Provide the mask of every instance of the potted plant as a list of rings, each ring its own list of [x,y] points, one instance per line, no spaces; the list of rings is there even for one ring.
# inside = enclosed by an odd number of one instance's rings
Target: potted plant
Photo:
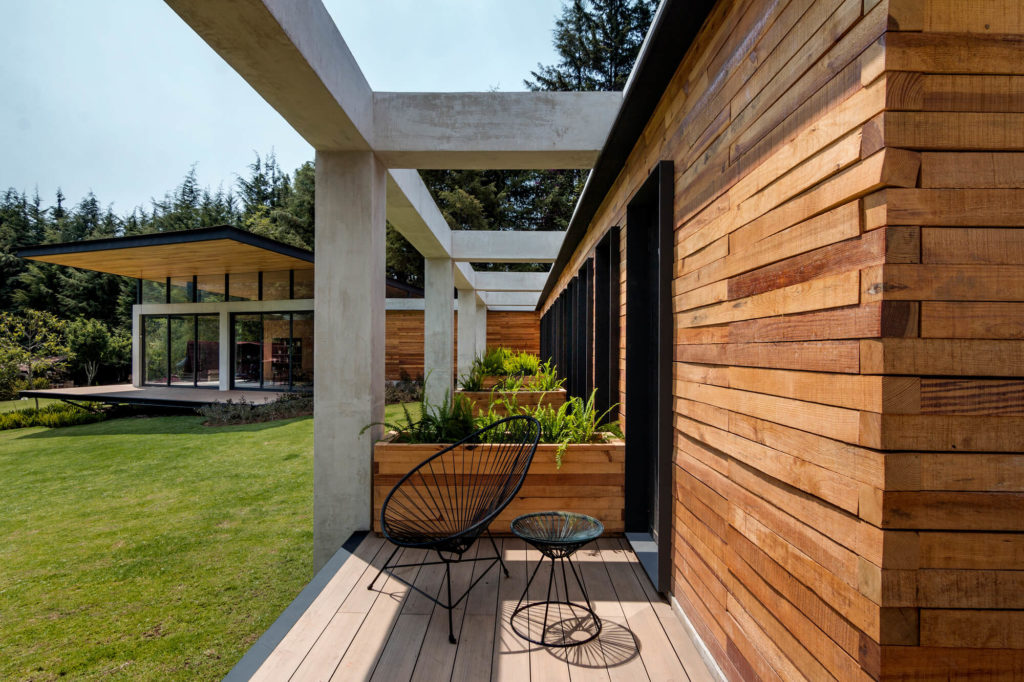
[[[388,424],[389,436],[375,444],[372,470],[374,530],[379,532],[380,507],[391,488],[420,462],[476,430],[509,414],[529,414],[541,423],[541,440],[522,488],[516,498],[491,526],[492,533],[508,534],[510,520],[521,514],[552,509],[582,512],[598,518],[609,532],[623,532],[625,444],[615,426],[602,425],[603,415],[596,414],[593,392],[589,399],[572,398],[556,408],[548,405],[520,406],[511,394],[503,399],[502,410],[492,409],[475,416],[468,398],[456,394],[453,400],[434,406],[421,399],[421,416],[414,420],[406,410],[406,423]],[[453,480],[468,472],[452,471]]]

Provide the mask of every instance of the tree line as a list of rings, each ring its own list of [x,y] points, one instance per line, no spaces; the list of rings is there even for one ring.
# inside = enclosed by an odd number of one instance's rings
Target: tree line
[[[118,216],[92,192],[74,204],[58,189],[52,201],[11,188],[0,194],[0,311],[29,321],[33,311],[48,314],[62,324],[89,325],[89,334],[62,332],[65,345],[79,337],[78,350],[67,346],[68,367],[78,380],[123,380],[131,351],[122,341],[131,328],[131,307],[135,300],[135,283],[132,279],[20,259],[14,253],[24,246],[192,229],[227,224],[299,247],[314,249],[315,168],[310,160],[289,173],[281,169],[272,151],[255,159],[227,190],[199,186],[194,166],[186,172],[181,182],[158,199]],[[426,170],[420,173],[452,229],[497,230],[565,230],[586,175],[578,170]],[[539,66],[523,84],[530,90],[622,90],[657,5],[655,0],[572,0],[564,5],[553,31],[558,63]],[[423,285],[423,258],[388,224],[387,245],[387,275],[412,285]],[[540,269],[539,264],[477,265],[489,269]],[[0,336],[0,363],[15,341]],[[96,340],[104,330],[111,343]]]

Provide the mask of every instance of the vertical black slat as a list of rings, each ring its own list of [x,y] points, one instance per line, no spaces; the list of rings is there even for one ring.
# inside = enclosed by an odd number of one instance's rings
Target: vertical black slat
[[[198,387],[199,361],[200,350],[199,341],[199,315],[193,315],[193,328],[194,343],[192,351],[193,353],[193,388]],[[194,291],[198,292],[194,285]],[[195,275],[193,281],[195,285]]]
[[[667,590],[671,563],[671,544],[672,368],[672,333],[671,284],[673,249],[673,183],[671,162],[661,162],[627,206],[627,314],[626,430],[626,531],[657,539],[656,550],[640,560],[660,591]]]
[[[592,259],[588,259],[585,266],[586,276],[586,286],[583,297],[585,308],[584,344],[585,396],[589,396],[594,389],[594,358],[593,354],[594,342],[594,264]]]
[[[167,339],[166,343],[167,349],[166,356],[166,385],[170,386],[171,380],[171,357],[172,345],[171,341],[172,337],[171,330],[171,315],[166,315],[166,333]],[[169,282],[168,284],[168,296],[170,291]]]
[[[228,273],[225,273],[224,278],[224,301],[227,302],[230,300],[230,277]]]
[[[229,385],[231,389],[235,389],[236,363],[236,313],[230,313],[229,316],[230,331],[229,336],[229,368],[228,368],[230,380]]]
[[[597,391],[595,398],[595,406],[599,414],[603,414],[614,404],[618,402],[618,386],[619,362],[618,345],[620,316],[619,303],[619,227],[610,228],[595,250],[595,281],[594,285],[595,303],[595,315],[594,326],[595,332],[594,353],[595,387]],[[611,413],[607,419],[614,422],[617,415]]]
[[[192,276],[191,290],[190,301],[194,303],[198,302],[198,297],[197,274]]]
[[[294,284],[295,280],[294,275],[294,270],[289,270],[289,299],[292,300],[294,299]]]
[[[165,281],[165,303],[170,303],[171,289],[171,278],[166,276]]]
[[[136,279],[136,304],[142,304],[143,300],[143,288],[142,279]]]
[[[294,313],[289,313],[288,363],[288,389],[289,391],[293,390],[293,383],[294,343]]]
[[[263,271],[258,271],[257,292],[257,300],[262,301],[263,299]],[[261,389],[262,387],[262,379],[261,381]]]
[[[658,209],[657,219],[659,246],[658,273],[659,308],[658,313],[659,350],[658,357],[658,435],[659,505],[657,510],[661,532],[659,538],[658,586],[663,592],[669,589],[671,578],[672,552],[671,547],[672,529],[672,467],[674,443],[673,410],[673,376],[674,330],[672,303],[672,286],[674,247],[674,166],[672,161],[661,161],[658,165]]]

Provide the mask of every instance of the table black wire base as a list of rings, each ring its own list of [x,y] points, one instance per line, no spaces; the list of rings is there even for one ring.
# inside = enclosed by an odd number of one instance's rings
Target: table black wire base
[[[587,643],[601,635],[602,622],[595,612],[580,573],[571,560],[571,555],[585,544],[598,537],[603,531],[603,525],[597,520],[585,515],[562,512],[542,512],[518,517],[512,523],[513,533],[538,549],[550,562],[546,599],[525,603],[531,586],[545,561],[541,559],[534,570],[510,618],[510,625],[517,635],[532,643],[549,647],[571,647]],[[568,576],[571,572],[585,604],[570,601]],[[532,637],[533,613],[544,614],[539,620],[540,640]],[[521,626],[522,620],[526,620],[526,633]],[[556,620],[549,622],[553,610]],[[561,592],[558,578],[561,573]]]

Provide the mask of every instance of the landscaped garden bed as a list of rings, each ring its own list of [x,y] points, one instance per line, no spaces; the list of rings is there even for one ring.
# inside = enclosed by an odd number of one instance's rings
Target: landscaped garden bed
[[[508,535],[510,521],[520,514],[548,510],[565,510],[585,513],[601,520],[609,533],[624,532],[625,444],[614,426],[600,426],[604,415],[595,414],[593,394],[587,402],[575,397],[556,408],[546,405],[525,405],[506,399],[501,407],[493,402],[484,414],[475,414],[467,398],[457,393],[452,401],[437,406],[421,403],[419,417],[409,417],[407,425],[395,424],[387,438],[375,444],[373,462],[373,495],[374,531],[380,532],[380,510],[387,493],[403,476],[429,457],[473,432],[509,414],[525,414],[535,417],[541,423],[541,439],[521,489],[514,500],[490,525],[491,533]],[[454,470],[455,484],[469,486],[475,472]]]
[[[556,368],[548,362],[541,362],[538,356],[527,353],[517,353],[501,347],[491,349],[484,355],[475,359],[469,373],[460,378],[460,389],[455,393],[469,400],[474,414],[490,412],[504,416],[516,410],[509,404],[512,400],[518,407],[530,409],[544,404],[556,409],[566,402],[566,392],[562,386],[564,379],[558,379]]]

